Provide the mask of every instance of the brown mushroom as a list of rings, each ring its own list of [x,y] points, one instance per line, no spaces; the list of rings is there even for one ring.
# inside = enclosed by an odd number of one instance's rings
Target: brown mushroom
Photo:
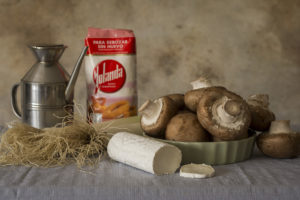
[[[153,101],[149,100],[147,100],[139,109],[140,114],[141,112],[141,126],[144,131],[150,136],[156,137],[160,137],[164,135],[164,132],[167,125],[169,121],[176,113],[178,108],[177,107],[174,101],[172,100],[168,97],[162,97]]]
[[[204,91],[217,90],[223,91],[225,88],[221,86],[214,86],[206,79],[202,77],[197,80],[190,83],[192,84],[193,90],[186,92],[184,96],[184,102],[186,107],[190,110],[194,112],[196,112],[198,104],[203,95]]]
[[[258,95],[253,95],[249,97],[247,102],[249,106],[251,114],[251,121],[250,128],[257,131],[266,131],[269,129],[271,122],[275,120],[275,116],[273,112],[269,110],[268,106],[269,104],[269,96],[266,94],[256,94]]]
[[[204,91],[204,93],[198,104],[197,111],[198,120],[203,127],[210,133],[214,136],[222,140],[235,140],[245,136],[248,130],[250,123],[251,119],[251,115],[247,104],[241,97],[234,93],[229,91],[225,89],[212,89],[208,91]]]
[[[209,135],[205,130],[200,124],[198,120],[196,115],[192,113],[182,113],[174,116],[169,122],[166,129],[165,138],[168,140],[170,140],[188,142],[204,142],[209,140]]]
[[[258,147],[261,151],[263,153],[268,156],[275,158],[291,158],[296,157],[299,155],[300,137],[300,133],[296,133],[291,130],[290,125],[290,121],[288,120],[278,120],[272,122],[270,128],[269,132],[266,132],[259,135],[256,141]]]
[[[182,94],[170,94],[166,96],[173,100],[176,104],[178,108],[178,109],[182,109],[183,108],[185,104],[184,103],[184,95]]]

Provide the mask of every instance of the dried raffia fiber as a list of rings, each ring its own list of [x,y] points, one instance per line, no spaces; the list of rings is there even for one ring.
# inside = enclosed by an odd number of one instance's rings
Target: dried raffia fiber
[[[95,126],[86,122],[83,120],[74,120],[71,125],[67,126],[42,129],[37,129],[22,123],[16,123],[2,135],[0,145],[0,165],[23,165],[27,166],[50,167],[67,165],[75,162],[79,168],[88,165],[93,165],[97,163],[105,152],[109,139],[109,135],[105,130],[107,127],[99,125]]]

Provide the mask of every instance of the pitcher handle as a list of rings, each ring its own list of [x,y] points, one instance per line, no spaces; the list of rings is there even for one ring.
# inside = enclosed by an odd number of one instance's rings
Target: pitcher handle
[[[16,97],[18,86],[19,88],[20,83],[15,83],[17,84],[14,84],[11,90],[11,104],[13,111],[14,115],[15,114],[20,120],[22,116],[21,117],[21,113],[19,108],[17,104],[17,101]]]

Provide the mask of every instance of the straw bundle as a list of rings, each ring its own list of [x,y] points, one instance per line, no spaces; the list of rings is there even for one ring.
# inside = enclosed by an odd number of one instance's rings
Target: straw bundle
[[[65,126],[60,128],[56,127],[41,129],[37,129],[21,123],[13,124],[13,127],[8,130],[2,135],[0,145],[0,165],[23,165],[27,166],[50,167],[67,165],[75,162],[79,167],[96,164],[100,159],[106,149],[109,139],[108,133],[105,131],[106,127],[99,125],[95,126],[82,120],[74,120],[70,126]]]

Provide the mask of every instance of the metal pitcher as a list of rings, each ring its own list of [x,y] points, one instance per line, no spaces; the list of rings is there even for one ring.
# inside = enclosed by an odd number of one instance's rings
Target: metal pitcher
[[[38,60],[21,80],[21,82],[14,85],[11,91],[11,102],[14,114],[25,123],[37,128],[41,128],[50,127],[62,122],[61,117],[67,116],[66,108],[68,105],[72,105],[73,101],[74,86],[81,66],[82,61],[86,52],[87,46],[83,49],[74,68],[71,77],[68,73],[61,65],[58,61],[67,46],[61,45],[35,45],[30,47]],[[16,94],[19,86],[21,87],[21,112],[17,104]]]

